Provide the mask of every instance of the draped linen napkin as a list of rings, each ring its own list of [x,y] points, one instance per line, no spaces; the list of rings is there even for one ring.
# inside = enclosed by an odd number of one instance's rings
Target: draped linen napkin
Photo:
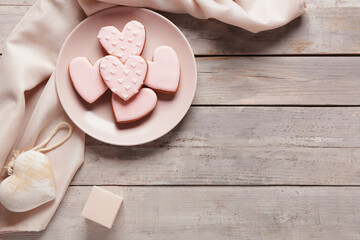
[[[255,33],[260,31],[267,30],[282,26],[304,13],[304,0],[164,0],[90,0],[68,1],[40,0],[35,3],[9,36],[6,42],[0,62],[0,142],[0,168],[11,158],[12,151],[29,149],[45,139],[56,124],[62,121],[70,121],[62,108],[56,93],[54,73],[57,57],[64,40],[74,27],[89,15],[103,9],[118,5],[150,8],[177,13],[188,13],[195,17],[204,19],[211,18],[217,19],[226,23],[241,27]],[[62,199],[74,175],[84,160],[84,133],[74,127],[74,134],[64,145],[46,154],[53,163],[56,186],[56,200],[30,211],[23,213],[13,213],[8,211],[0,205],[0,233],[26,231],[40,231],[46,228]],[[5,171],[1,171],[1,180],[5,178]],[[64,136],[57,136],[59,139]]]

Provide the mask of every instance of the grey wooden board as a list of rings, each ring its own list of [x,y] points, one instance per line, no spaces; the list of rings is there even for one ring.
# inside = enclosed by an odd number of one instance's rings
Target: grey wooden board
[[[176,14],[162,13],[178,26],[188,39],[196,55],[215,55],[272,54],[356,54],[360,53],[360,17],[360,9],[357,3],[353,8],[348,0],[343,4],[339,4],[338,1],[319,1],[320,5],[315,1],[311,1],[306,10],[306,15],[293,21],[284,27],[275,30],[263,32],[258,34],[253,34],[233,26],[221,23],[215,20],[200,20],[184,14]],[[0,6],[0,53],[1,53],[5,39],[17,23],[29,8],[29,6],[5,6]]]
[[[145,145],[133,147],[116,147],[101,143],[91,138],[87,139],[86,146],[85,163],[75,177],[72,185],[108,184],[125,185],[265,185],[273,184],[296,185],[358,185],[360,181],[360,161],[359,157],[360,133],[359,108],[318,108],[288,107],[284,108],[276,107],[193,107],[183,121],[172,131],[158,140]]]
[[[28,6],[0,6],[0,53],[2,53],[3,47],[6,39],[10,33],[25,14],[30,7]]]
[[[303,56],[301,57],[223,57],[197,58],[198,74],[198,84],[194,104],[221,104],[232,105],[236,104],[247,105],[360,105],[360,71],[358,66],[360,66],[360,57],[311,57]]]
[[[298,57],[242,57],[199,57],[196,59],[198,68],[198,81],[196,94],[193,104],[198,105],[360,105],[360,69],[355,66],[360,66],[360,57],[310,57],[306,56]]]
[[[30,233],[3,235],[1,239],[45,239],[59,240],[88,239],[117,239],[136,240],[140,239],[153,240],[185,239],[212,240],[257,239],[257,240],[280,239],[306,240],[311,239],[321,240],[338,239],[360,239],[360,189],[351,187],[342,188],[330,187],[236,187],[107,187],[107,189],[123,196],[124,202],[113,228],[109,230],[81,217],[80,214],[90,191],[91,187],[70,187],[65,198],[47,230],[41,233]]]
[[[37,0],[0,0],[0,6],[29,6],[33,5],[36,1]]]
[[[266,57],[229,56],[221,57],[197,57],[198,73],[198,87],[193,107],[179,126],[159,140],[145,145],[128,148],[109,146],[87,136],[86,143],[85,163],[75,177],[64,200],[47,230],[40,233],[31,233],[0,235],[1,239],[204,239],[360,239],[360,208],[360,166],[359,162],[360,128],[359,88],[359,57],[313,57],[320,54],[351,55],[360,53],[360,0],[307,0],[307,14],[282,28],[254,35],[243,30],[212,20],[199,20],[186,15],[162,13],[177,25],[185,33],[196,55],[277,55]],[[113,229],[108,230],[79,216],[91,189],[88,185],[107,185],[120,185],[106,188],[124,196],[125,200]],[[0,54],[5,39],[35,0],[0,0]],[[249,105],[355,105],[352,107],[270,107]],[[283,56],[289,54],[310,56]],[[297,185],[292,187],[276,185]]]

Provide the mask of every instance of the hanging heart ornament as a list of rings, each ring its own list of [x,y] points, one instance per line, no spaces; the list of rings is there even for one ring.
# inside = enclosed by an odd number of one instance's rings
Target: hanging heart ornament
[[[15,160],[13,174],[3,181],[0,186],[0,200],[4,207],[13,212],[24,212],[30,210],[54,199],[55,199],[55,189],[54,176],[51,162],[43,153],[35,151],[27,151],[20,154]]]
[[[37,146],[27,151],[20,153],[15,153],[14,156],[6,167],[9,177],[0,183],[0,202],[5,208],[13,212],[23,212],[28,211],[55,199],[56,198],[55,187],[55,180],[51,161],[48,158],[43,152],[51,151],[59,146],[69,139],[72,133],[72,127],[67,123],[63,122],[58,124],[49,138]],[[69,130],[67,136],[60,142],[50,147],[45,147],[57,132],[63,127],[67,127]]]

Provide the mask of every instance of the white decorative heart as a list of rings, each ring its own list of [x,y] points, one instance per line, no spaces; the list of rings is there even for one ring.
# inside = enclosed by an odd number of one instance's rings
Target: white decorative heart
[[[177,91],[180,79],[180,64],[176,53],[171,47],[165,46],[160,46],[154,50],[153,55],[153,61],[148,61],[148,73],[144,83],[147,86],[155,90],[156,91],[168,93],[174,93]]]
[[[89,103],[93,103],[101,96],[105,93],[108,88],[104,83],[100,75],[99,68],[100,63],[100,59],[96,61],[93,66],[88,59],[84,57],[77,57],[72,60],[69,65],[69,73],[75,89],[83,99]]]
[[[133,55],[128,58],[124,65],[116,56],[107,56],[103,58],[100,63],[100,73],[105,83],[111,90],[115,94],[125,101],[127,101],[137,94],[142,86],[147,73],[148,66],[146,61],[140,56],[135,56]]]
[[[0,201],[4,207],[13,212],[23,212],[28,211],[52,200],[56,198],[55,191],[54,175],[51,162],[44,154],[37,151],[27,151],[18,156],[15,161],[13,174],[4,180],[0,185]]]
[[[105,50],[111,55],[116,56],[120,58],[122,62],[126,61],[130,55],[140,55],[144,47],[146,35],[144,26],[139,22],[134,20],[127,23],[121,33],[117,28],[113,26],[107,26],[101,28],[98,34],[98,38],[100,43]]]

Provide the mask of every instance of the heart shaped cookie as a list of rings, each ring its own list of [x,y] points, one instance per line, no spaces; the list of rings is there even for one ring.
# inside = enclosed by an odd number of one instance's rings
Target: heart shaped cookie
[[[105,83],[111,90],[114,93],[125,101],[127,101],[137,94],[142,86],[147,73],[148,66],[146,61],[140,56],[135,56],[133,55],[128,58],[124,65],[117,57],[111,56],[107,56],[101,59],[100,66],[100,73]]]
[[[175,93],[178,89],[180,78],[180,66],[178,58],[176,53],[171,47],[165,46],[160,46],[154,50],[153,55],[153,61],[148,61],[148,73],[144,84],[149,87],[155,90],[160,92],[171,93]]]
[[[114,94],[112,96],[112,110],[117,123],[125,123],[134,121],[139,119],[143,117],[152,112],[155,107],[157,103],[157,96],[154,91],[148,88],[142,88],[137,96],[131,101],[126,102],[121,99]]]
[[[102,46],[110,55],[114,55],[120,58],[122,62],[126,61],[130,55],[140,55],[144,47],[146,35],[144,25],[137,21],[133,20],[126,24],[121,33],[117,28],[113,26],[107,26],[101,28],[97,36],[99,41]]]
[[[42,153],[35,151],[27,151],[18,156],[15,161],[13,174],[4,180],[0,185],[0,201],[4,207],[13,212],[24,212],[35,208],[56,198],[54,178],[51,161]]]
[[[77,57],[72,60],[69,65],[69,73],[74,87],[79,94],[83,99],[89,103],[95,102],[98,98],[102,96],[108,88],[103,81],[100,75],[99,68],[101,59],[97,60],[93,66],[88,59],[84,57]]]

